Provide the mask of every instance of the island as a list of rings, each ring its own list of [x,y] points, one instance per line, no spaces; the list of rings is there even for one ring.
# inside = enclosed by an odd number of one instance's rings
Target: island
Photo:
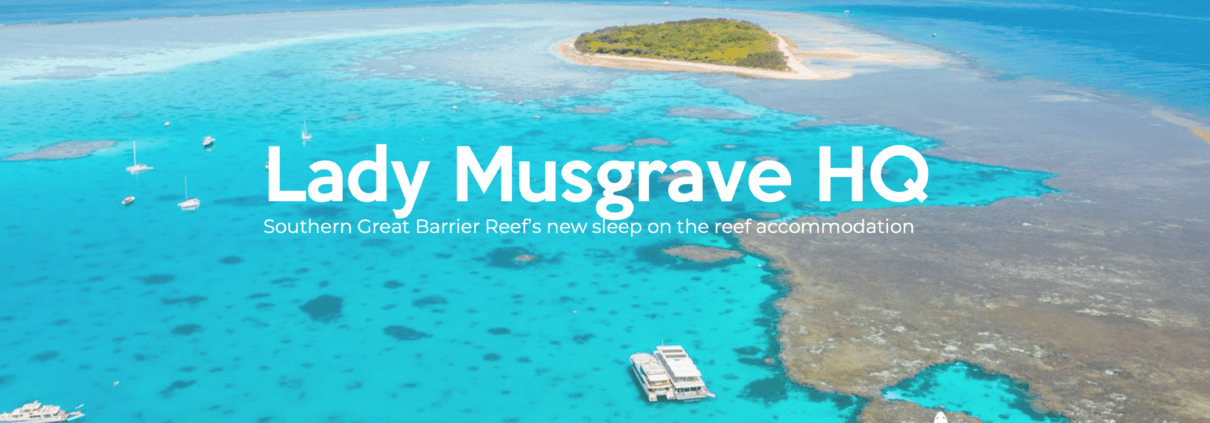
[[[785,71],[789,69],[787,65],[787,55],[778,49],[778,39],[768,31],[753,23],[739,20],[718,18],[714,19],[699,19],[607,28],[583,34],[576,39],[574,45],[578,52],[684,61]]]
[[[794,54],[789,40],[748,21],[721,18],[711,19],[702,18],[660,23],[608,27],[564,41],[557,49],[564,58],[585,65],[647,70],[686,71],[717,73],[728,73],[759,78],[820,80],[847,76],[833,75],[827,76],[806,67]]]

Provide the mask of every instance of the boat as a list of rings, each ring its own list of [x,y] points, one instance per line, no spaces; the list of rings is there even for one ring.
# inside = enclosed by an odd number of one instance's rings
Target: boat
[[[123,199],[121,203],[123,205],[130,205],[135,200],[135,196],[128,196]]]
[[[938,412],[934,419],[934,423],[947,423],[947,419],[943,412]]]
[[[78,411],[68,412],[61,409],[61,407],[52,405],[44,405],[37,401],[34,401],[11,411],[13,412],[0,413],[0,422],[9,423],[46,423],[72,421],[84,417],[84,413]]]
[[[154,169],[153,167],[143,164],[137,163],[137,142],[135,142],[132,147],[133,161],[132,166],[127,167],[125,170],[131,174],[137,174]]]
[[[716,397],[707,388],[697,367],[681,346],[668,346],[660,345],[652,354],[642,353],[633,354],[630,358],[633,372],[649,402],[656,402],[662,397],[667,400],[679,401],[696,400]]]
[[[212,147],[215,141],[215,139],[214,138],[210,136],[206,136],[203,140],[203,146],[209,148],[207,147]]]
[[[165,121],[163,125],[165,127],[169,127],[171,123],[169,122],[171,121]]]
[[[301,141],[302,139],[304,145],[309,141],[312,139],[312,134],[308,133],[307,130],[306,121],[304,120],[302,129],[301,134]]]
[[[632,365],[632,370],[644,391],[649,402],[656,402],[660,396],[668,398],[671,385],[666,371],[662,364],[661,365],[654,355],[646,353],[637,353],[630,356],[630,360]]]
[[[187,177],[185,177],[185,194],[186,200],[178,203],[178,207],[182,210],[187,211],[191,211],[197,209],[200,205],[200,200],[196,198],[191,198],[188,196],[187,183]]]

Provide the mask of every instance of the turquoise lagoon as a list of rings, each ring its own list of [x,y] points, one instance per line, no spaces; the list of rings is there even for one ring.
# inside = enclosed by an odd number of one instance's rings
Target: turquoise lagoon
[[[666,184],[656,182],[652,202],[636,203],[633,221],[714,221],[766,212],[830,215],[857,208],[891,207],[866,186],[866,202],[817,202],[818,145],[832,145],[841,164],[848,145],[865,146],[867,166],[877,150],[898,143],[925,150],[938,142],[874,124],[810,126],[814,118],[763,108],[697,83],[691,75],[621,74],[611,89],[599,93],[521,102],[493,100],[493,92],[441,81],[363,77],[348,69],[382,45],[418,47],[452,42],[457,32],[319,42],[250,53],[158,74],[103,80],[39,82],[0,88],[1,156],[67,140],[115,139],[119,145],[77,160],[0,163],[7,202],[0,244],[4,274],[0,299],[0,397],[12,403],[35,399],[70,407],[82,403],[92,422],[313,421],[769,421],[780,418],[819,422],[853,422],[864,400],[800,387],[787,380],[777,360],[775,300],[785,293],[757,256],[709,266],[682,263],[654,253],[663,246],[689,242],[730,248],[730,241],[717,235],[301,235],[263,234],[263,221],[390,221],[402,201],[392,180],[388,204],[338,203],[269,203],[264,165],[268,146],[281,146],[284,187],[303,190],[313,175],[307,167],[316,160],[334,160],[346,168],[372,157],[375,143],[389,144],[390,160],[433,162],[411,219],[479,221],[595,222],[594,200],[578,203],[499,202],[498,186],[464,204],[454,201],[454,146],[471,145],[484,162],[498,145],[513,145],[515,160],[602,163],[607,160],[730,161],[776,155],[795,175],[786,201],[763,205],[742,190],[731,204],[714,201],[680,205],[659,194]],[[1048,174],[929,157],[928,205],[979,206],[1010,197],[1033,197],[1054,191],[1043,184]],[[661,343],[683,344],[697,360],[718,399],[690,404],[649,404],[640,397],[627,368],[627,357]],[[749,116],[743,119],[707,119],[669,115],[668,110],[681,106],[716,107]],[[617,153],[596,153],[591,147],[661,137],[672,145],[633,147]],[[915,175],[907,159],[894,159],[887,178],[892,187]],[[177,211],[185,176],[203,206],[195,212]],[[138,141],[140,161],[157,169],[136,177],[126,174],[132,141]],[[936,390],[919,401],[938,403],[960,391]],[[304,148],[297,135],[305,118],[315,139]],[[605,114],[575,114],[577,106],[611,107]],[[525,266],[511,260],[522,251],[540,258]],[[219,140],[211,152],[200,146],[205,134]],[[139,197],[129,208],[118,204],[127,194]],[[848,192],[838,180],[834,192]]]
[[[909,401],[928,407],[969,413],[979,416],[985,422],[1046,422],[1059,423],[1067,420],[1056,414],[1045,414],[1034,411],[1028,401],[1028,385],[1005,376],[991,373],[974,364],[956,362],[933,366],[924,370],[913,378],[904,380],[894,386],[884,389],[884,397],[892,400]]]

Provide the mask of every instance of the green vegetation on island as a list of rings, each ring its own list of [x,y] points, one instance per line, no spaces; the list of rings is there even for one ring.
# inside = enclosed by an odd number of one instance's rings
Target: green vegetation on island
[[[716,19],[697,19],[671,22],[606,28],[590,33],[586,33],[577,38],[574,44],[577,51],[584,53],[595,53],[674,60],[778,70],[788,70],[786,57],[777,47],[777,40],[766,30],[750,22],[722,18]]]

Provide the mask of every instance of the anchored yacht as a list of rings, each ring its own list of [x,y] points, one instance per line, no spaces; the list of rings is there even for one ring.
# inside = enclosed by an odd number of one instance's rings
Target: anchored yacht
[[[182,210],[187,211],[191,211],[197,209],[200,205],[200,200],[196,198],[191,198],[188,196],[187,183],[187,175],[184,181],[185,190],[185,194],[186,200],[178,203],[178,207]]]
[[[137,142],[132,143],[133,165],[126,168],[127,172],[138,175],[137,174],[154,169],[153,167],[143,164],[137,162]]]
[[[653,354],[637,353],[631,356],[632,370],[647,396],[652,403],[662,397],[668,400],[696,400],[716,396],[707,389],[698,369],[681,346],[659,346]]]
[[[10,412],[4,413],[0,413],[0,422],[9,423],[47,423],[71,421],[84,417],[83,413],[78,411],[68,412],[61,409],[61,407],[52,405],[44,405],[35,400],[34,402],[26,404]]]
[[[306,143],[312,139],[312,135],[307,130],[306,122],[304,119],[301,134],[301,139],[305,147]]]
[[[212,137],[208,135],[203,140],[203,147],[207,148],[212,147],[215,141],[216,140]]]

